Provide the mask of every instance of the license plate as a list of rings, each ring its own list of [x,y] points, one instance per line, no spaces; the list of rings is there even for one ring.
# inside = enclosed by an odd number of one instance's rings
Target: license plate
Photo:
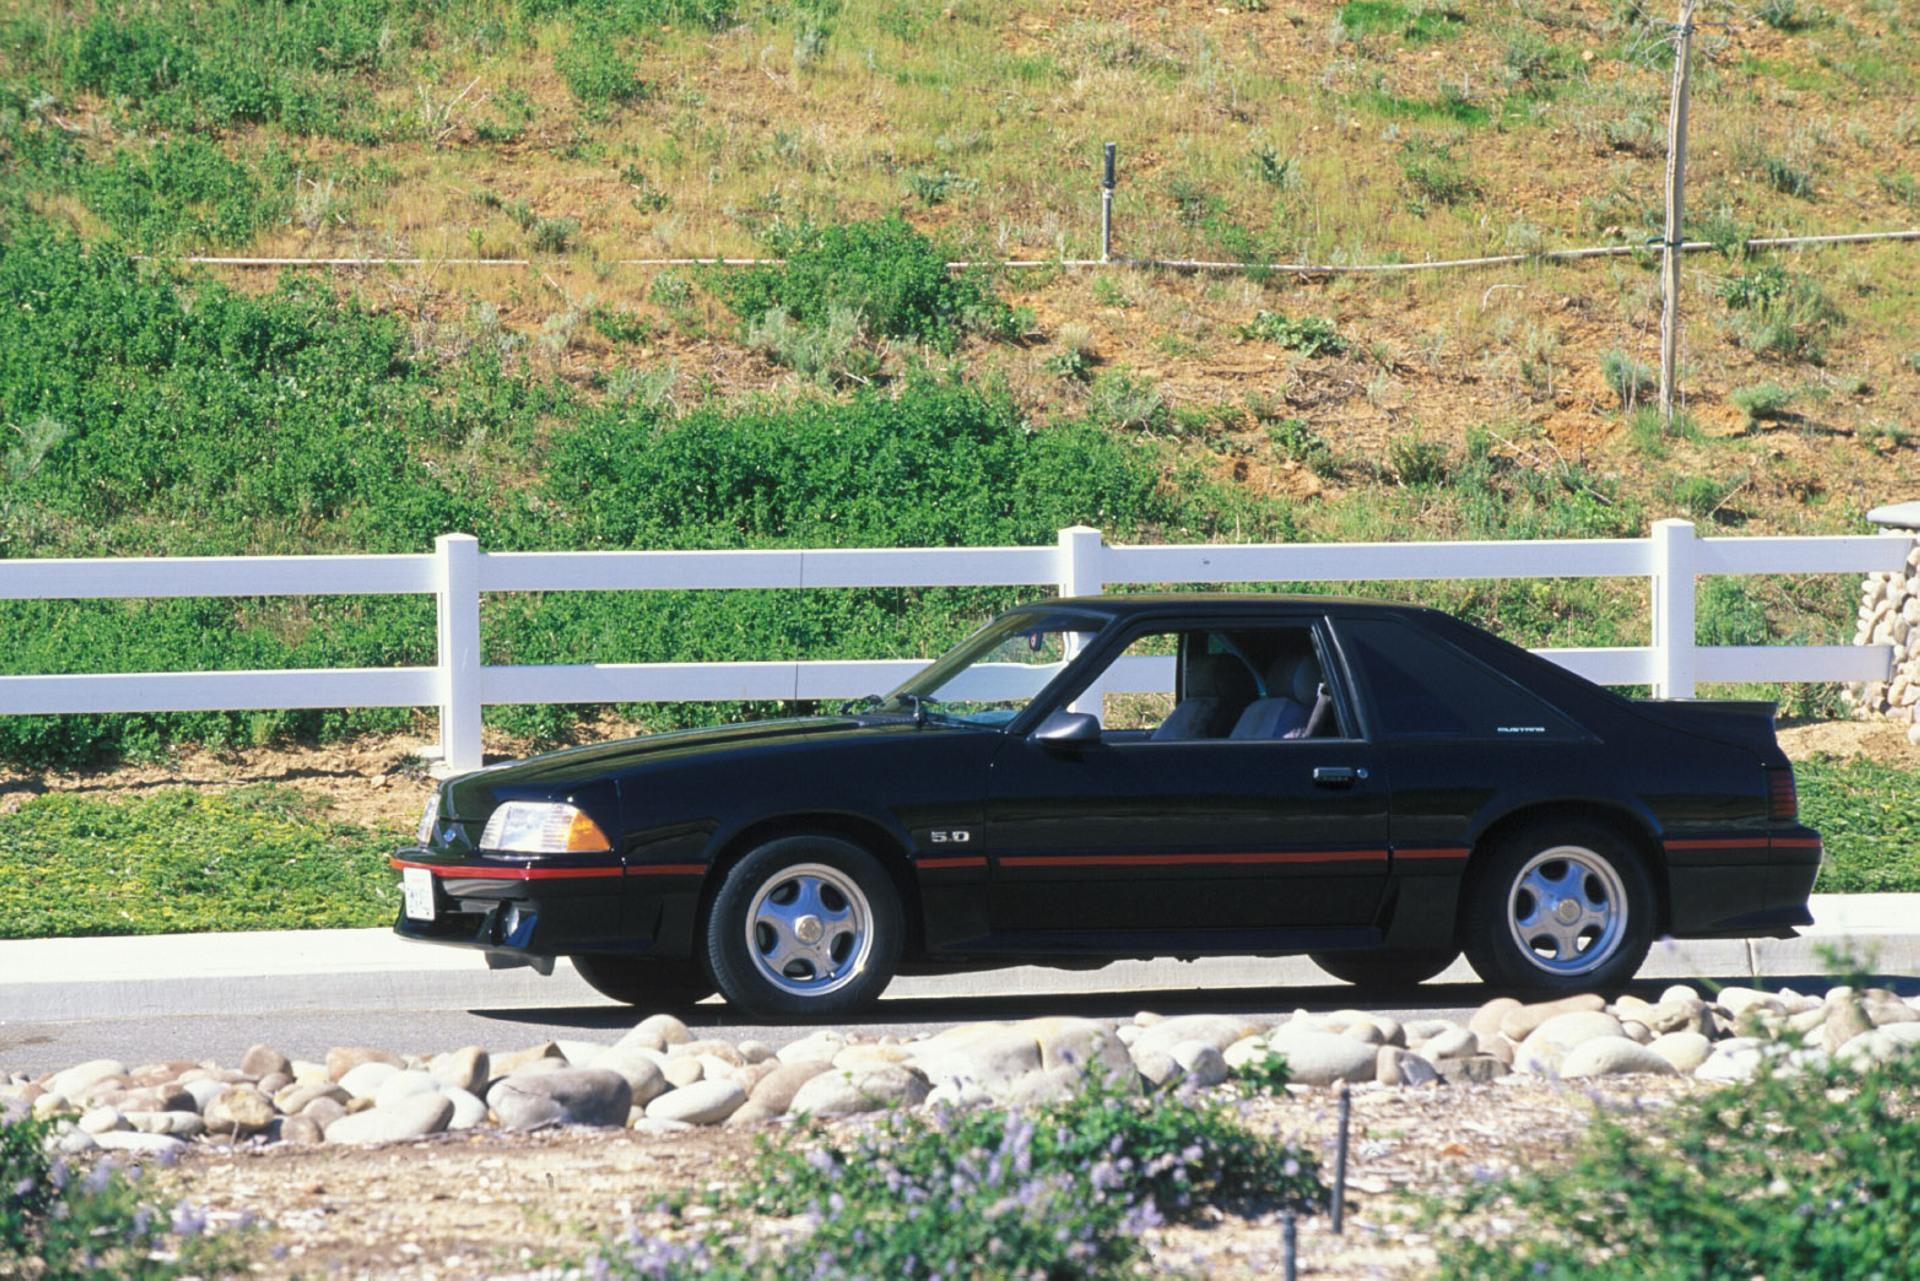
[[[409,919],[429,921],[434,920],[436,906],[432,872],[426,868],[411,867],[403,869],[403,893],[404,913]]]

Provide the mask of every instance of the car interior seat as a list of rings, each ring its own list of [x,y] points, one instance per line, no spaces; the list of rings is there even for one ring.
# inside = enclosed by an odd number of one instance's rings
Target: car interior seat
[[[1187,662],[1184,695],[1168,716],[1151,734],[1151,741],[1184,741],[1220,737],[1256,693],[1251,673],[1239,659],[1229,655],[1196,655]]]
[[[1275,661],[1268,678],[1269,695],[1248,705],[1231,730],[1229,737],[1236,740],[1259,739],[1293,739],[1313,737],[1322,733],[1331,713],[1331,701],[1320,665],[1315,655],[1283,655]]]

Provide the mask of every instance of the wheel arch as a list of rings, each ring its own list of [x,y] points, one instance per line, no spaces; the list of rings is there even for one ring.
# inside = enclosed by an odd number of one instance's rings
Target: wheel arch
[[[1656,931],[1664,933],[1671,928],[1671,889],[1664,847],[1649,817],[1624,803],[1583,798],[1561,798],[1530,801],[1507,810],[1482,826],[1472,839],[1468,861],[1462,876],[1463,895],[1470,893],[1479,870],[1485,866],[1489,852],[1514,833],[1528,827],[1561,819],[1574,818],[1607,826],[1628,840],[1640,857],[1656,892]]]
[[[907,926],[902,955],[916,955],[923,950],[924,924],[919,891],[902,838],[884,824],[867,817],[846,812],[822,811],[779,814],[759,819],[734,831],[721,841],[712,854],[702,884],[694,922],[696,937],[728,872],[753,850],[772,840],[803,836],[819,836],[842,840],[855,845],[873,855],[887,873],[899,897]]]

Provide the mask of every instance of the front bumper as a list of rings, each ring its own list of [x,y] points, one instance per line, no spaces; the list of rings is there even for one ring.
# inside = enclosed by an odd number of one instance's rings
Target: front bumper
[[[496,965],[538,962],[567,954],[659,954],[663,923],[680,915],[667,910],[692,894],[668,883],[687,878],[648,876],[640,887],[617,856],[524,860],[487,856],[455,858],[418,847],[399,850],[389,861],[396,870],[423,869],[432,879],[434,913],[431,920],[408,917],[404,904],[393,927],[398,935],[420,941],[479,949]]]

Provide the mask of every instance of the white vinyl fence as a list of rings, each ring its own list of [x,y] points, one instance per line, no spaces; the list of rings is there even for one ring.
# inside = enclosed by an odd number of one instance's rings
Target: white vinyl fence
[[[1903,565],[1913,539],[1896,535],[1698,539],[1690,521],[1659,521],[1648,539],[1431,543],[1119,546],[1085,526],[1061,530],[1056,546],[997,548],[483,553],[471,535],[442,535],[431,555],[35,560],[0,560],[0,600],[333,595],[434,594],[438,604],[438,666],[409,668],[0,676],[0,715],[368,707],[438,706],[444,761],[457,771],[481,765],[481,708],[497,704],[838,699],[889,689],[925,665],[925,659],[487,666],[480,661],[480,596],[487,592],[980,586],[1049,586],[1066,595],[1093,595],[1110,585],[1633,577],[1650,579],[1653,631],[1651,646],[1540,651],[1565,667],[1604,684],[1648,684],[1662,697],[1691,697],[1698,682],[1886,680],[1892,663],[1888,646],[1699,647],[1695,643],[1694,580],[1706,575],[1891,571]],[[1159,664],[1152,679],[1170,685]]]

